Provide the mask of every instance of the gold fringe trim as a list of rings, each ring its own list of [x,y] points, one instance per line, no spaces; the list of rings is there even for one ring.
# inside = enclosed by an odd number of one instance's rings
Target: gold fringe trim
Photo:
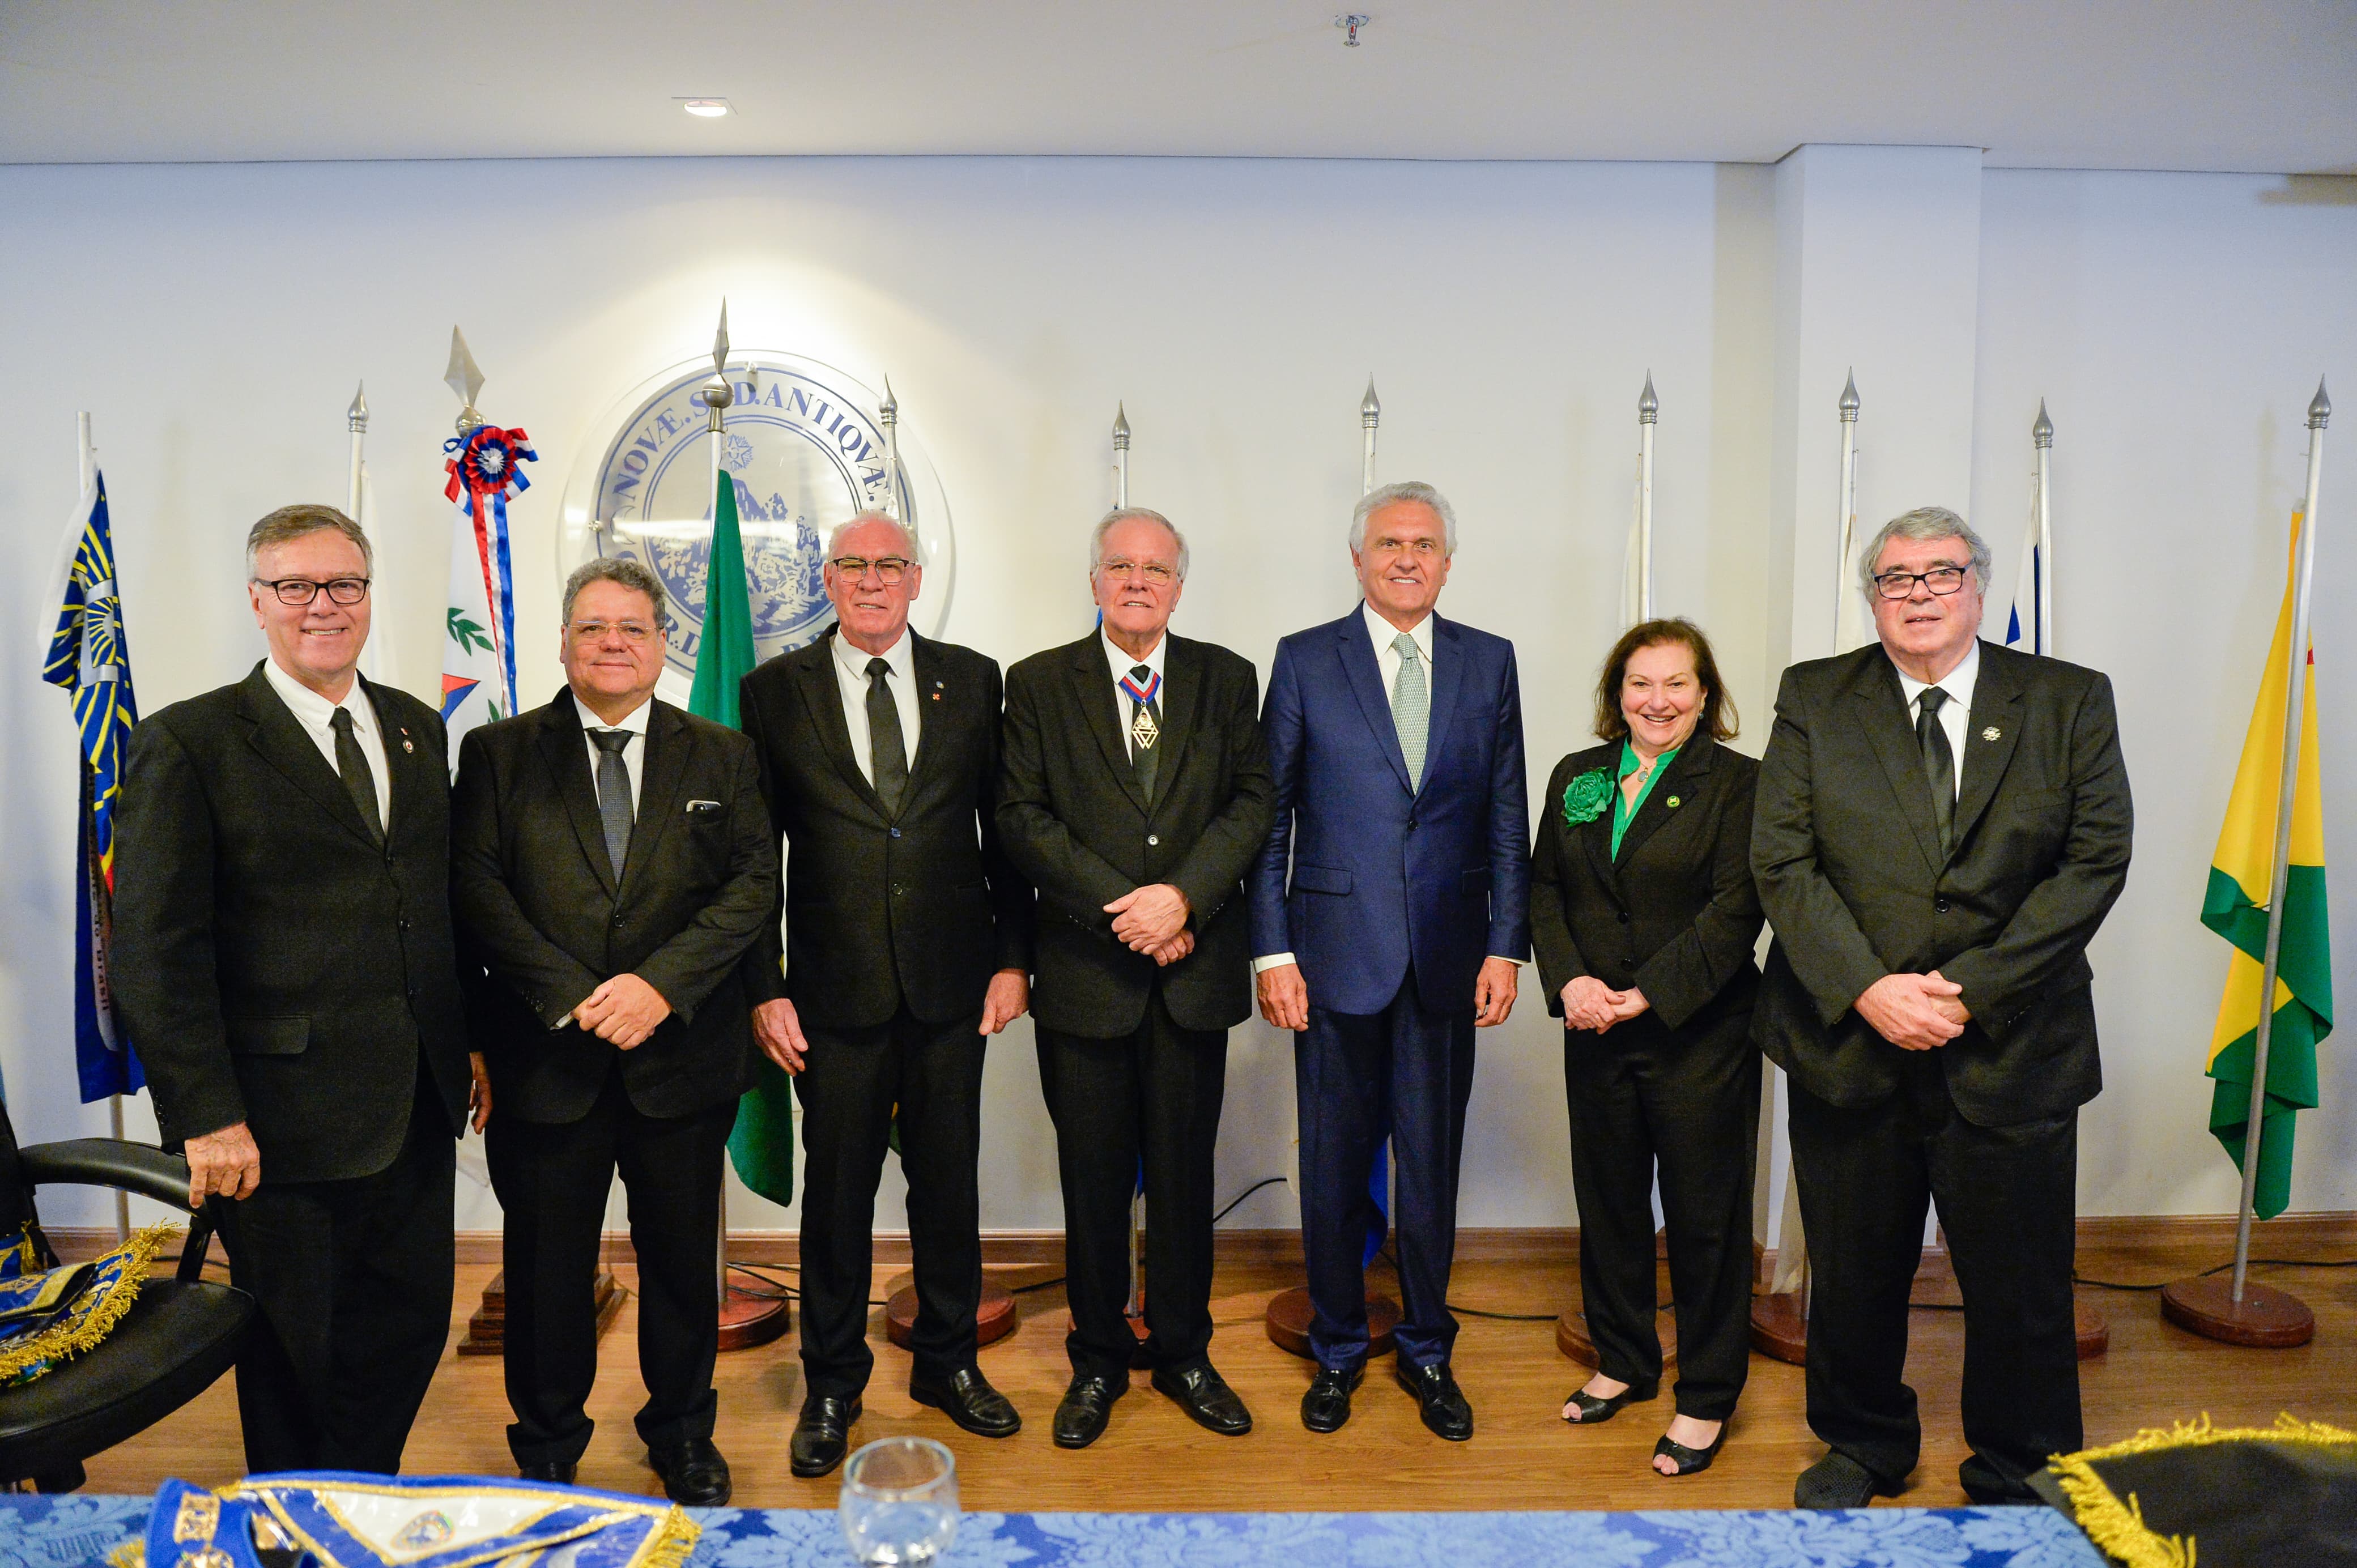
[[[42,1330],[0,1352],[0,1380],[4,1380],[41,1361],[69,1359],[91,1349],[107,1337],[135,1301],[149,1268],[167,1242],[179,1231],[176,1224],[167,1221],[145,1228],[96,1262],[102,1272],[113,1258],[124,1259],[114,1285],[81,1321]]]
[[[2144,1523],[2137,1497],[2131,1492],[2124,1504],[2093,1469],[2095,1462],[2138,1454],[2234,1442],[2261,1442],[2336,1447],[2357,1446],[2357,1433],[2280,1412],[2274,1428],[2214,1428],[2206,1412],[2197,1422],[2177,1422],[2169,1429],[2147,1428],[2123,1441],[2057,1458],[2051,1463],[2061,1487],[2072,1504],[2077,1523],[2099,1549],[2127,1568],[2197,1568],[2196,1541],[2178,1536],[2163,1537]]]
[[[701,1527],[689,1518],[682,1508],[674,1503],[651,1533],[632,1568],[683,1568],[700,1537]]]
[[[113,1568],[145,1568],[145,1538],[135,1538],[119,1545],[109,1553],[105,1561]]]

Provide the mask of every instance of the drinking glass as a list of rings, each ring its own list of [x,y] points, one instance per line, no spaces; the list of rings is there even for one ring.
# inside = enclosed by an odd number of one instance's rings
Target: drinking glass
[[[854,1453],[846,1462],[838,1501],[839,1520],[855,1560],[872,1568],[921,1567],[933,1562],[952,1543],[960,1516],[954,1457],[945,1445],[928,1438],[899,1435],[869,1443]]]

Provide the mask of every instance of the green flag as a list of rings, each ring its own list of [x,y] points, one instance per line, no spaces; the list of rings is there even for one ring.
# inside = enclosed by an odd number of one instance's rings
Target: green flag
[[[739,726],[739,682],[755,665],[756,656],[735,481],[724,469],[716,487],[714,524],[705,585],[703,623],[689,706],[693,714],[735,728]],[[739,1177],[751,1191],[783,1206],[793,1197],[793,1138],[791,1079],[764,1056],[756,1056],[757,1085],[743,1096],[727,1145]]]

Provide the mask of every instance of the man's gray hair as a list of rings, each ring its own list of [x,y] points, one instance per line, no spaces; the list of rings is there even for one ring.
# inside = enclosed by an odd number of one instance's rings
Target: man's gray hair
[[[922,565],[918,545],[912,532],[899,520],[881,510],[868,510],[860,512],[830,530],[824,556],[829,563],[837,555],[842,540],[850,531],[872,522],[880,522],[898,530],[907,557],[912,564]]]
[[[1966,545],[1976,591],[1986,596],[1992,577],[1993,556],[1986,543],[1956,511],[1942,507],[1923,507],[1908,511],[1886,522],[1872,538],[1857,562],[1861,586],[1870,602],[1876,596],[1875,575],[1882,551],[1894,538],[1923,542],[1956,537]]]
[[[1124,506],[1109,510],[1094,526],[1090,542],[1089,561],[1092,575],[1102,563],[1103,541],[1114,527],[1125,521],[1141,520],[1158,525],[1169,533],[1176,545],[1178,579],[1183,583],[1187,575],[1189,563],[1189,550],[1185,537],[1165,515],[1147,508]]]
[[[644,594],[651,603],[655,624],[659,629],[669,626],[665,591],[660,579],[646,564],[627,557],[597,557],[575,569],[565,583],[562,597],[562,620],[570,626],[574,603],[578,594],[592,583],[608,582]]]
[[[1364,495],[1353,510],[1350,538],[1351,552],[1355,558],[1363,550],[1368,519],[1379,509],[1397,502],[1416,502],[1432,509],[1444,526],[1446,553],[1452,558],[1458,544],[1458,528],[1453,510],[1444,496],[1427,482],[1408,480],[1381,486]]]
[[[259,555],[264,550],[275,548],[321,531],[335,531],[344,535],[360,550],[366,571],[373,571],[373,551],[368,537],[358,523],[335,508],[322,504],[306,503],[280,508],[259,520],[249,532],[246,542],[246,562],[249,578],[254,577]]]

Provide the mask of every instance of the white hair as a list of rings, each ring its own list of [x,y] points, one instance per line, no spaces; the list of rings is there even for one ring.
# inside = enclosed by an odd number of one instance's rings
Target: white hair
[[[1446,553],[1453,558],[1458,543],[1458,529],[1453,509],[1437,489],[1426,482],[1411,480],[1383,485],[1365,494],[1353,510],[1349,544],[1354,558],[1363,550],[1368,521],[1375,511],[1393,503],[1415,502],[1432,509],[1444,526]]]
[[[917,542],[911,531],[899,520],[883,511],[869,510],[858,513],[830,530],[824,557],[830,562],[836,556],[842,541],[850,531],[872,522],[880,522],[894,528],[901,537],[907,557],[912,564],[921,564]]]
[[[1185,537],[1166,516],[1148,508],[1124,506],[1110,510],[1094,525],[1090,541],[1089,563],[1092,575],[1103,562],[1103,542],[1114,527],[1125,521],[1139,520],[1157,524],[1169,533],[1176,546],[1178,580],[1183,582],[1187,576],[1189,562],[1189,550]]]
[[[1857,562],[1861,586],[1870,601],[1877,595],[1875,577],[1881,553],[1893,539],[1923,542],[1956,538],[1965,544],[1976,591],[1986,595],[1994,567],[1990,548],[1956,511],[1943,507],[1924,507],[1910,510],[1886,522],[1874,535]]]

